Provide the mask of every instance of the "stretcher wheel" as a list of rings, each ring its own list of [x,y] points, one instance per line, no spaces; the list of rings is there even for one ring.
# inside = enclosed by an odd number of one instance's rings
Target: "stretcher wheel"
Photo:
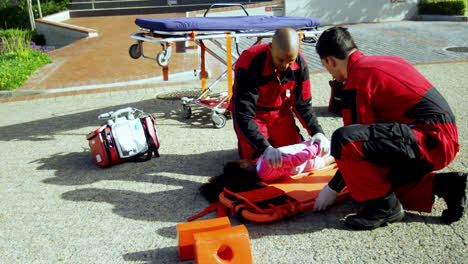
[[[191,107],[184,104],[183,107],[184,112],[183,117],[186,119],[190,119],[190,118],[192,114],[192,112]]]
[[[129,53],[130,57],[134,59],[138,59],[142,55],[141,48],[139,44],[135,44],[131,45],[129,49]]]
[[[210,78],[211,74],[210,71],[205,71],[205,77],[206,79]],[[202,79],[202,75],[201,70],[198,75],[200,80]]]
[[[223,128],[225,125],[227,120],[225,116],[221,114],[221,115],[214,112],[212,115],[212,119],[213,123],[216,128]]]
[[[170,59],[170,57],[167,57],[166,59],[166,52],[164,51],[162,51],[158,53],[157,58],[157,62],[161,67],[165,67],[169,65]]]

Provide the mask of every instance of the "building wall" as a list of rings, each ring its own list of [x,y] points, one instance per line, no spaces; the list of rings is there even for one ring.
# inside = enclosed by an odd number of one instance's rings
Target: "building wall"
[[[255,15],[278,16],[285,16],[284,5],[284,1],[271,1],[269,2],[265,2],[253,4],[245,5],[244,6],[250,16]],[[224,8],[214,8],[206,15],[209,17],[240,16],[246,16],[245,12],[239,7],[228,7]],[[206,10],[202,10],[200,11],[196,11],[188,12],[187,17],[198,16],[198,17],[203,16]]]
[[[369,22],[396,21],[400,20],[410,19],[417,14],[417,5],[420,0],[298,0],[285,0],[285,15],[290,16],[314,17],[321,19],[321,24],[324,25]]]

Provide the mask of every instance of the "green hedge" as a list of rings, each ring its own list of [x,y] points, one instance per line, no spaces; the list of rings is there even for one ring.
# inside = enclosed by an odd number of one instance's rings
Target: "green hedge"
[[[449,15],[465,15],[467,4],[467,0],[423,0],[418,4],[419,14],[428,14]]]
[[[18,5],[11,3],[7,0],[8,1],[0,3],[0,29],[9,29],[11,28],[26,29],[30,28],[30,24],[26,0],[20,0]],[[60,11],[67,10],[67,5],[69,2],[69,0],[50,0],[47,2],[41,3],[41,11],[43,16],[45,16],[56,13]],[[38,2],[33,0],[33,11],[35,18],[39,18],[39,13],[37,3]]]

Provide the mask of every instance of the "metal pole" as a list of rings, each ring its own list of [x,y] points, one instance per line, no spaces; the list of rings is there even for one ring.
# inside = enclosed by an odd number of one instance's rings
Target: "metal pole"
[[[32,9],[32,5],[31,0],[27,0],[28,10],[29,17],[32,31],[36,30],[35,29],[35,24],[34,15]]]
[[[40,19],[41,17],[42,19],[42,14],[40,0],[37,0],[38,10]]]

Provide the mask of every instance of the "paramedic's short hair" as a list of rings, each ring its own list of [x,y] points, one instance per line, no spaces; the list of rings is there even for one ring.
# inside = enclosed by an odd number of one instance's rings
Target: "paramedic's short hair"
[[[297,51],[299,48],[299,38],[297,33],[294,29],[286,27],[284,27],[277,30],[276,31],[273,37],[272,41],[276,46],[282,50],[289,52],[290,51]]]
[[[333,27],[324,31],[321,35],[316,45],[316,51],[322,60],[323,59],[329,56],[333,56],[339,59],[345,59],[349,52],[354,49],[357,49],[357,46],[351,36],[349,32],[346,28],[340,27]]]

